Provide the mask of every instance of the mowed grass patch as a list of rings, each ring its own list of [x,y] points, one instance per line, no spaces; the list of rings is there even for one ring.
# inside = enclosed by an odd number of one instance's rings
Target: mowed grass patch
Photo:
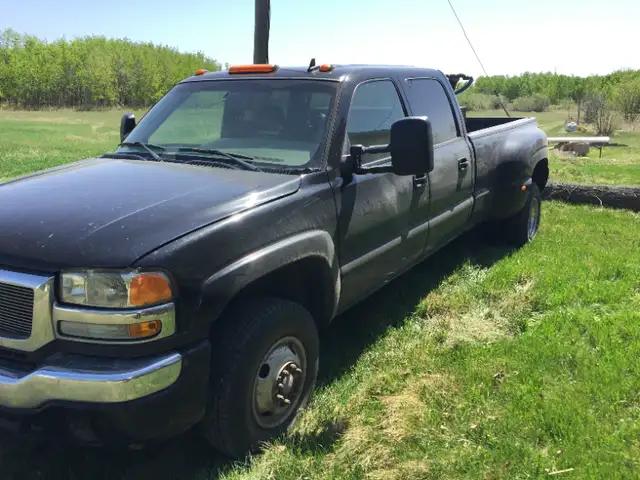
[[[70,478],[288,479],[555,478],[549,474],[569,470],[558,478],[639,478],[640,464],[640,215],[629,212],[545,202],[542,229],[534,243],[518,251],[488,243],[476,232],[466,235],[339,318],[322,336],[320,383],[312,403],[290,434],[267,446],[263,453],[236,464],[216,456],[193,434],[146,451],[122,453],[74,448],[54,442],[6,446],[0,462],[4,478]]]
[[[81,112],[69,110],[39,111],[30,112],[6,110],[0,110],[0,181],[70,162],[99,155],[108,151],[113,151],[119,142],[119,124],[122,111],[91,111]]]
[[[556,153],[552,151],[550,159],[550,168],[552,172],[552,180],[571,183],[605,185],[640,185],[640,128],[637,132],[631,131],[618,131],[612,139],[613,145],[604,147],[601,158],[598,149],[592,148],[587,157],[573,157]]]
[[[621,125],[621,129],[615,132],[612,138],[613,145],[604,147],[601,158],[598,148],[592,148],[587,157],[573,157],[550,150],[550,181],[566,183],[612,185],[640,185],[640,124],[635,125]],[[553,110],[546,112],[537,113],[529,112],[510,112],[515,117],[535,117],[541,128],[549,136],[595,136],[595,134],[581,132],[567,133],[564,128],[567,117],[567,111]],[[493,110],[480,112],[470,112],[468,116],[505,116],[504,112],[500,110]]]

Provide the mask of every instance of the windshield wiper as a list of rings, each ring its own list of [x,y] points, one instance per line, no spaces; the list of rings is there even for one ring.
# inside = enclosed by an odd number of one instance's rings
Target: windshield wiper
[[[156,161],[163,161],[161,157],[151,148],[154,148],[163,151],[165,150],[165,148],[157,145],[142,143],[144,142],[123,142],[118,146],[131,147],[138,147],[143,149]]]
[[[223,159],[228,160],[249,170],[256,171],[261,171],[258,167],[248,161],[253,160],[253,157],[247,156],[241,154],[224,152],[220,150],[194,147],[179,147],[177,153],[183,152],[184,153],[198,153],[215,156]]]
[[[102,155],[101,158],[127,159],[133,159],[147,161],[147,158],[135,153],[123,152],[110,152]]]

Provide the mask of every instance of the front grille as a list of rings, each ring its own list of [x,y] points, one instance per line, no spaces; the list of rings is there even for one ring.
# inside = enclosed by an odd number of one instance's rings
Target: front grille
[[[33,318],[34,292],[31,288],[0,283],[0,336],[9,337],[20,339],[28,339],[31,335]]]

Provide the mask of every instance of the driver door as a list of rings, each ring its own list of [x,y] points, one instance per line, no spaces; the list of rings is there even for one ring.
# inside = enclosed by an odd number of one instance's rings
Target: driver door
[[[392,173],[372,174],[354,174],[352,180],[344,183],[336,191],[338,211],[338,228],[342,282],[341,309],[349,306],[383,285],[405,269],[411,261],[418,256],[424,245],[424,239],[408,235],[411,225],[411,214],[416,196],[422,194],[413,176],[399,176]],[[358,86],[353,94],[348,117],[345,154],[349,151],[350,145],[384,145],[389,143],[390,128],[394,122],[406,116],[406,112],[395,85],[390,79],[363,82]],[[364,155],[362,165],[369,166],[391,165],[390,154]]]

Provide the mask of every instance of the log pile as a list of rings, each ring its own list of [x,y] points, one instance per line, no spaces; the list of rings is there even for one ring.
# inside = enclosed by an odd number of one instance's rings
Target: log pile
[[[569,203],[586,204],[608,207],[612,208],[629,209],[635,211],[640,211],[640,187],[607,186],[597,185],[585,185],[554,183],[548,184],[543,193],[544,199],[555,200],[561,200]]]

